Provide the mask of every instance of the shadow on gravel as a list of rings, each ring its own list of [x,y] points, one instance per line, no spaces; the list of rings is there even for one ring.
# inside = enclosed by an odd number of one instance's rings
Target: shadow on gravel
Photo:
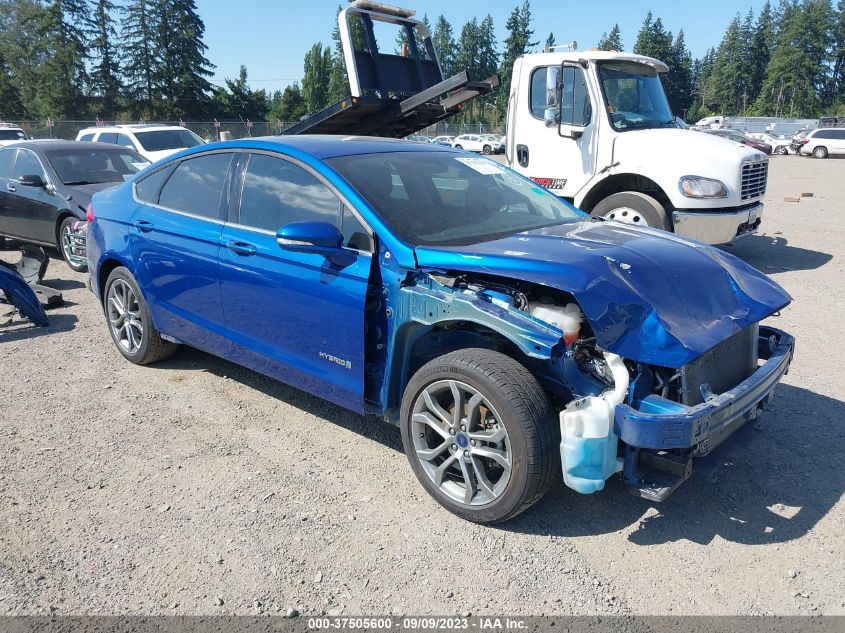
[[[49,325],[45,327],[35,326],[18,315],[12,323],[6,323],[7,317],[0,316],[0,343],[24,340],[41,336],[66,332],[73,330],[77,322],[77,316],[69,314],[53,314],[48,311]],[[6,308],[12,309],[8,304],[2,303],[0,307],[0,315],[6,315]],[[66,301],[65,306],[74,305]]]
[[[388,448],[403,453],[400,433],[398,428],[374,416],[364,416],[355,413],[243,367],[190,347],[184,346],[170,359],[147,367],[159,369],[180,369],[203,370],[218,376],[221,381],[225,378],[236,381],[250,388],[295,407],[305,412],[379,443]],[[408,472],[409,476],[413,476],[409,467]]]
[[[798,387],[780,384],[768,411],[753,424],[746,426],[708,457],[696,461],[693,476],[661,505],[631,496],[618,477],[609,481],[605,490],[593,495],[579,495],[558,483],[542,501],[515,520],[500,527],[509,531],[547,535],[582,536],[610,533],[635,527],[627,539],[635,545],[651,545],[683,540],[706,544],[718,536],[729,541],[746,544],[764,544],[790,541],[804,536],[830,511],[845,491],[845,459],[841,453],[845,403]]]
[[[61,291],[65,291],[85,288],[85,283],[76,280],[51,278],[43,280],[42,285]],[[93,295],[88,295],[93,299]]]
[[[786,238],[776,235],[750,235],[732,244],[720,246],[726,251],[740,258],[752,266],[766,273],[776,273],[788,271],[812,270],[820,268],[829,262],[834,257],[830,254],[797,247],[789,246]]]

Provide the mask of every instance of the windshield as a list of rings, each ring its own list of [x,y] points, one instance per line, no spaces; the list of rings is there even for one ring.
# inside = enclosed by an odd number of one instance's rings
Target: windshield
[[[127,177],[132,175],[149,165],[148,161],[134,151],[117,149],[71,149],[53,150],[45,152],[47,158],[54,169],[60,181],[67,185],[76,185],[115,182],[123,182]]]
[[[177,130],[161,130],[155,131],[135,132],[135,136],[145,151],[153,152],[157,151],[188,148],[203,144],[203,141],[197,136],[188,130],[184,129]]]
[[[343,176],[359,191],[396,235],[413,246],[471,245],[529,230],[579,220],[579,214],[556,197],[529,180],[520,176],[498,163],[482,158],[447,152],[398,152],[338,157],[326,161]]]
[[[661,81],[656,70],[642,63],[623,61],[612,61],[598,63],[600,79],[612,125],[618,131],[659,127],[674,127],[675,123],[665,95]]]
[[[20,130],[8,129],[0,129],[0,141],[19,140],[26,140],[27,138],[24,132]]]

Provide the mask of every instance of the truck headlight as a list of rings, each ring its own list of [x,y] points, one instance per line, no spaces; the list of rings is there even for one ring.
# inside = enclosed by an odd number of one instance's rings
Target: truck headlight
[[[687,176],[680,179],[679,186],[681,191],[684,196],[692,198],[723,198],[727,197],[728,193],[727,189],[723,183],[717,180],[694,176]]]

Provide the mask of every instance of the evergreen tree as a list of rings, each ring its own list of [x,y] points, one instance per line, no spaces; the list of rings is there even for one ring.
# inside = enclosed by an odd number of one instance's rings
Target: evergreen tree
[[[440,15],[435,24],[432,38],[432,42],[439,61],[444,78],[449,78],[459,71],[456,67],[456,44],[452,27],[442,14]]]
[[[26,114],[26,111],[21,100],[19,91],[10,74],[2,49],[0,49],[0,120],[5,119],[23,118]]]
[[[286,123],[296,122],[307,113],[305,102],[299,84],[295,82],[285,88],[280,97],[278,104],[276,104],[268,116],[272,120],[276,120]]]
[[[553,32],[550,32],[550,33],[545,42],[545,45],[544,50],[547,49],[551,50],[551,49],[556,43],[555,36]]]
[[[8,85],[13,86],[29,116],[43,117],[48,113],[39,106],[44,101],[40,97],[39,70],[50,49],[44,45],[38,32],[44,20],[45,7],[38,0],[0,0],[0,52],[4,57],[7,70],[2,73]]]
[[[653,14],[649,11],[640,30],[633,51],[634,53],[647,56],[666,62],[671,58],[673,38],[672,33],[665,30],[661,18],[653,19]]]
[[[208,114],[210,108],[212,87],[208,79],[212,74],[213,66],[205,56],[207,48],[203,40],[205,26],[197,11],[195,0],[157,0],[156,7],[158,15],[157,26],[159,62],[155,76],[163,97],[160,108],[161,114],[169,118],[184,117],[198,118]]]
[[[304,71],[302,85],[302,94],[307,112],[315,113],[325,108],[328,103],[328,95],[331,71],[331,51],[329,47],[324,48],[321,43],[315,43],[306,54],[304,60]]]
[[[501,82],[497,98],[497,106],[500,114],[505,114],[510,93],[512,68],[516,59],[538,44],[537,41],[531,41],[534,32],[531,28],[531,13],[529,0],[524,0],[522,7],[515,7],[506,22],[506,28],[509,34],[505,40],[505,48],[499,73]]]
[[[747,57],[749,66],[747,76],[749,101],[753,102],[759,94],[770,58],[772,46],[774,42],[775,28],[774,16],[770,5],[767,1],[759,14],[748,45],[748,53]]]
[[[668,100],[672,113],[679,116],[685,115],[692,105],[692,58],[685,44],[684,30],[680,30],[678,34],[674,39],[667,62],[669,69],[664,81]]]
[[[90,74],[90,81],[93,94],[99,101],[98,113],[107,118],[114,118],[117,112],[121,90],[120,71],[115,43],[116,33],[112,16],[116,6],[109,0],[96,0],[91,18],[89,33],[93,64]]]
[[[809,117],[818,115],[822,106],[821,96],[829,80],[827,61],[830,57],[828,49],[833,22],[829,0],[806,0],[801,4],[782,4],[782,12],[774,49],[766,71],[760,93],[754,104],[754,113],[792,117]]]
[[[249,87],[247,70],[245,66],[241,65],[238,78],[234,80],[230,79],[225,80],[226,87],[215,90],[214,100],[218,110],[218,116],[222,118],[240,119],[253,121],[264,120],[269,110],[267,96],[265,90],[254,91]]]
[[[127,96],[130,102],[135,104],[132,109],[134,114],[146,118],[154,118],[158,95],[156,80],[159,64],[155,42],[158,30],[158,23],[153,4],[156,0],[132,0],[124,9],[124,16],[121,23],[123,72],[126,79]]]
[[[598,50],[611,51],[623,51],[623,46],[621,36],[621,30],[617,22],[613,27],[609,33],[604,32],[597,46]]]
[[[336,19],[335,24],[332,34],[332,44],[333,46],[331,68],[328,92],[328,103],[335,103],[350,95],[349,82],[343,52],[339,26]],[[338,15],[341,11],[342,7],[338,4],[337,11]]]
[[[834,16],[831,32],[831,70],[826,99],[827,105],[842,104],[845,99],[845,0],[839,0]]]
[[[724,115],[733,115],[740,111],[743,102],[741,90],[743,86],[743,76],[745,72],[743,65],[745,56],[744,49],[744,44],[741,39],[741,26],[739,13],[731,21],[725,34],[716,51],[712,71],[708,79],[707,98],[703,104],[709,111]]]
[[[84,0],[53,0],[45,9],[36,28],[43,61],[37,70],[38,84],[37,99],[40,103],[42,112],[51,117],[72,119],[87,115],[87,101],[84,92],[88,82],[86,63],[87,39],[83,26],[89,22],[88,7]]]

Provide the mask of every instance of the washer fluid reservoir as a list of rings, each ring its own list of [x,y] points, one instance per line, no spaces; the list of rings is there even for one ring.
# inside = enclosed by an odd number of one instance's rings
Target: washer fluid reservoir
[[[529,302],[529,311],[532,316],[557,327],[564,332],[564,339],[567,346],[580,337],[580,328],[583,316],[578,305],[574,303],[563,305],[555,305],[550,298],[544,297],[538,302]]]

